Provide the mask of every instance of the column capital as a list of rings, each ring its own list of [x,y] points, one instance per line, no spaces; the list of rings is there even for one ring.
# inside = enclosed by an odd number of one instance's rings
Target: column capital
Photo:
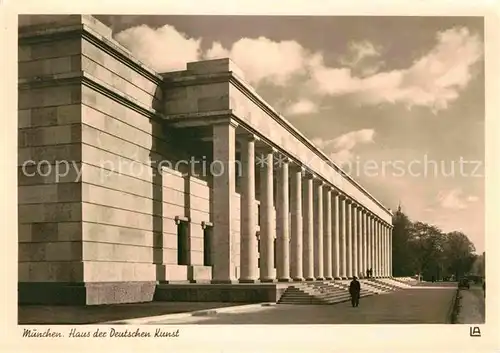
[[[277,163],[275,163],[279,166],[284,163],[288,164],[292,162],[292,159],[288,156],[282,152],[276,149],[274,149],[273,152],[273,156],[275,159]]]
[[[332,186],[331,187],[331,194],[336,196],[340,196],[341,194],[339,190]]]
[[[290,161],[290,165],[289,167],[291,172],[299,173],[304,174],[305,172],[305,168],[301,165],[296,163],[296,162],[292,160]]]
[[[325,182],[323,186],[325,190],[324,191],[325,193],[329,193],[331,194],[333,190],[332,186],[326,183]]]
[[[260,145],[259,143],[259,146],[255,148],[256,152],[256,153],[267,154],[275,154],[277,150],[275,147],[265,144]]]
[[[314,178],[314,183],[317,185],[315,186],[322,187],[326,185],[324,181],[321,179],[317,177]]]
[[[261,139],[259,136],[252,132],[246,130],[242,131],[244,132],[238,133],[237,138],[238,140],[254,142],[261,141]]]
[[[303,171],[304,179],[314,180],[317,179],[317,176],[312,172],[306,168],[303,168]]]

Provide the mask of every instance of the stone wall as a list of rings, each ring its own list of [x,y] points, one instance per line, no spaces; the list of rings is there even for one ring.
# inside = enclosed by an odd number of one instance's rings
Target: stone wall
[[[208,181],[183,175],[182,170],[174,170],[167,167],[182,158],[190,159],[186,152],[176,148],[171,131],[166,130],[154,114],[161,96],[160,78],[130,56],[100,27],[83,15],[66,22],[58,15],[58,24],[21,28],[19,51],[19,263],[20,298],[27,303],[35,299],[25,292],[47,287],[47,282],[53,282],[51,293],[60,286],[71,287],[72,294],[76,285],[86,293],[76,297],[88,304],[150,300],[152,296],[151,287],[158,281],[210,280],[211,268],[203,265],[203,222],[210,223],[210,195]],[[188,265],[178,265],[177,223],[179,221],[188,221]],[[57,180],[54,166],[61,161],[68,161],[71,166],[70,174]],[[43,178],[36,170],[35,164],[46,159],[52,166],[52,173]],[[31,159],[33,165],[24,172],[21,166]],[[165,167],[158,168],[156,162],[168,161]],[[75,32],[75,23],[82,23],[81,28]]]

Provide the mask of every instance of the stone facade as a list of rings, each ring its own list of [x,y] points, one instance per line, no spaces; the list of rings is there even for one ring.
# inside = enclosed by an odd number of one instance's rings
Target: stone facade
[[[112,38],[110,29],[92,17],[76,16],[21,16],[19,31],[19,296],[20,303],[103,304],[153,300],[156,284],[209,283],[249,283],[327,279],[356,276],[372,266],[375,276],[390,276],[391,213],[365,190],[346,175],[260,97],[244,80],[241,71],[228,59],[188,63],[185,71],[159,74],[142,64]],[[270,165],[262,167],[255,164],[257,156],[265,156]],[[225,167],[219,173],[212,172],[215,160]],[[192,158],[199,162],[192,167]]]

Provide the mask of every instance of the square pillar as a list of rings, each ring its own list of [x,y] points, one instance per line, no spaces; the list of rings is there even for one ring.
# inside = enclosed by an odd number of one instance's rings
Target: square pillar
[[[215,252],[214,252],[212,281],[215,283],[231,283],[235,281],[235,265],[233,259],[233,234],[235,230],[233,224],[235,205],[234,201],[235,185],[235,130],[237,125],[233,120],[228,120],[228,122],[220,123],[213,125],[213,161],[211,170],[213,175],[213,199],[214,231],[213,236]]]

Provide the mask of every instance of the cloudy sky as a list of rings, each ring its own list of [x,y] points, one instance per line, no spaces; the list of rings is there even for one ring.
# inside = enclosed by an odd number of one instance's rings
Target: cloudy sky
[[[113,29],[114,37],[143,61],[159,72],[185,69],[186,62],[230,56],[244,72],[245,78],[266,100],[389,208],[396,209],[399,202],[411,219],[435,224],[445,231],[460,230],[467,234],[481,253],[484,248],[484,103],[483,19],[470,17],[316,17],[127,16],[96,16]]]

